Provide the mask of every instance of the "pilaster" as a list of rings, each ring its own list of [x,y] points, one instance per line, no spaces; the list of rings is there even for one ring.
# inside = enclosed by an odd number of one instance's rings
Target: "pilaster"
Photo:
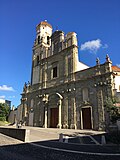
[[[68,128],[68,97],[65,97],[64,101],[64,105],[63,108],[64,106],[63,111],[63,116],[61,117],[64,117],[63,128]]]
[[[105,120],[104,113],[104,109],[103,96],[103,92],[101,88],[98,88],[97,96],[98,102],[98,111],[99,115],[98,113],[99,125],[98,123],[99,127],[99,130],[104,130],[104,124],[103,124]]]

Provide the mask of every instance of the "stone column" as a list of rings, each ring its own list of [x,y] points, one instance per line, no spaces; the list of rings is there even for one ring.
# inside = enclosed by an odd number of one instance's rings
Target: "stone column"
[[[45,94],[42,101],[44,102],[44,115],[45,113],[44,118],[44,128],[47,128],[48,126],[48,95]]]
[[[77,121],[76,120],[76,108],[75,97],[74,100],[74,129],[77,129],[77,124],[76,126]]]
[[[60,99],[58,104],[59,110],[59,119],[58,128],[62,129],[61,128],[61,125],[62,127],[61,122],[61,110],[62,100]]]
[[[42,78],[43,77],[42,73],[43,75],[42,70],[42,66],[40,64],[40,75],[39,80],[40,78],[40,85],[42,82]]]
[[[44,128],[47,128],[47,123],[48,115],[47,117],[48,113],[48,109],[46,104],[45,106],[45,117]]]
[[[45,62],[44,67],[44,88],[46,88],[47,75],[47,62]]]
[[[63,128],[68,128],[68,97],[65,97],[64,102],[63,115],[64,119],[63,117],[64,120],[63,123]]]
[[[45,73],[46,75],[45,70],[45,63],[44,63],[42,68],[43,70],[42,69],[43,73],[43,78],[42,85],[43,83],[43,88],[45,88]]]
[[[75,102],[75,98],[71,98],[71,105],[72,103],[71,108],[71,123],[70,128],[72,129],[76,129],[76,111]]]
[[[65,62],[64,69],[65,81],[66,83],[68,80],[68,56],[65,56],[64,64]]]

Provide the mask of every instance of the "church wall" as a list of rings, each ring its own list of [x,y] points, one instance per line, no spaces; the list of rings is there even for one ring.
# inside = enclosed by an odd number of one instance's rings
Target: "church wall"
[[[89,111],[89,118],[90,123],[89,125],[90,129],[99,130],[104,130],[107,123],[105,103],[107,97],[111,97],[112,95],[113,81],[111,67],[111,63],[108,57],[105,63],[101,64],[97,62],[96,66],[88,68],[85,64],[79,63],[78,58],[78,53],[77,40],[76,36],[74,32],[68,33],[64,38],[64,33],[61,31],[55,31],[51,37],[51,44],[43,44],[48,42],[46,40],[38,45],[36,41],[33,48],[32,71],[32,81],[30,86],[26,90],[24,87],[24,91],[22,94],[22,103],[27,105],[27,111],[26,124],[29,125],[29,114],[34,112],[33,122],[33,126],[47,127],[51,127],[51,118],[52,108],[56,114],[61,117],[55,117],[58,124],[56,127],[69,128],[76,129],[83,129],[86,127],[84,123],[86,119],[85,119],[84,115],[88,114],[86,111]],[[33,99],[34,103],[35,104],[31,105],[31,100]],[[58,110],[61,110],[61,114],[58,114]],[[48,36],[48,34],[44,33],[44,36]],[[36,40],[38,40],[38,35]],[[56,110],[53,109],[56,108]]]
[[[57,85],[49,87],[44,90],[40,90],[40,94],[37,89],[39,87],[36,87],[36,91],[31,93],[29,98],[28,101],[29,103],[29,99],[33,98],[35,100],[34,109],[34,126],[39,126],[43,127],[44,125],[44,105],[42,101],[42,98],[36,97],[40,95],[42,96],[46,93],[50,95],[51,94],[59,93],[63,96],[62,107],[62,115],[61,113],[62,121],[62,127],[65,128],[75,128],[75,124],[77,128],[80,129],[82,128],[81,123],[81,111],[82,107],[89,106],[93,107],[92,108],[92,124],[93,128],[91,128],[97,130],[101,127],[99,125],[101,120],[101,123],[103,119],[101,117],[105,118],[104,117],[103,112],[100,118],[99,116],[99,112],[102,112],[104,108],[98,108],[98,106],[101,107],[101,106],[104,107],[104,105],[102,104],[101,104],[101,99],[100,97],[101,95],[103,99],[103,97],[106,89],[104,87],[106,86],[98,86],[98,88],[95,87],[94,86],[99,79],[100,78],[95,78],[97,79],[82,80],[84,79],[73,82],[65,83]],[[88,101],[83,101],[83,97],[82,90],[84,88],[88,88],[88,91],[89,97]],[[50,125],[50,115],[49,113],[48,122],[49,120],[48,124]],[[50,113],[50,109],[51,105],[49,107],[49,102],[48,105],[49,111]],[[97,95],[99,89],[100,91],[100,95],[98,93]],[[103,104],[104,102],[104,100],[102,100],[102,102]],[[100,88],[102,88],[102,92]]]

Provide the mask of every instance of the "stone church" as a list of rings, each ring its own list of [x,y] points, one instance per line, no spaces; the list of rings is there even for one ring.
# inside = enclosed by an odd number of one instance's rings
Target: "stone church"
[[[76,33],[74,32],[70,32],[65,35],[63,31],[57,30],[52,34],[52,27],[46,20],[36,26],[36,38],[33,45],[31,81],[25,84],[23,88],[22,96],[21,100],[22,110],[22,118],[25,124],[31,126],[38,126],[48,128],[50,127],[55,128],[88,129],[99,130],[104,130],[108,126],[109,122],[109,116],[107,112],[106,105],[106,98],[113,96],[114,82],[114,78],[112,68],[112,63],[108,55],[106,55],[106,59],[104,64],[100,64],[99,59],[96,60],[96,65],[93,67],[89,67],[81,62],[79,62],[78,55],[78,49]]]

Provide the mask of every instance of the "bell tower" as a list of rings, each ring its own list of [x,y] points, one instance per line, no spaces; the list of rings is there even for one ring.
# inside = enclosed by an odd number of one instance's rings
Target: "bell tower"
[[[37,45],[42,44],[44,46],[49,47],[51,44],[50,38],[52,34],[52,26],[46,21],[42,21],[41,23],[37,25],[36,30],[36,44],[39,44]]]
[[[33,84],[31,85],[40,83],[44,84],[46,80],[46,65],[45,63],[44,65],[42,60],[48,58],[46,57],[50,56],[51,37],[52,33],[52,27],[47,21],[43,21],[39,23],[36,27],[36,38],[34,42],[33,48],[32,65],[31,83],[31,84]]]

